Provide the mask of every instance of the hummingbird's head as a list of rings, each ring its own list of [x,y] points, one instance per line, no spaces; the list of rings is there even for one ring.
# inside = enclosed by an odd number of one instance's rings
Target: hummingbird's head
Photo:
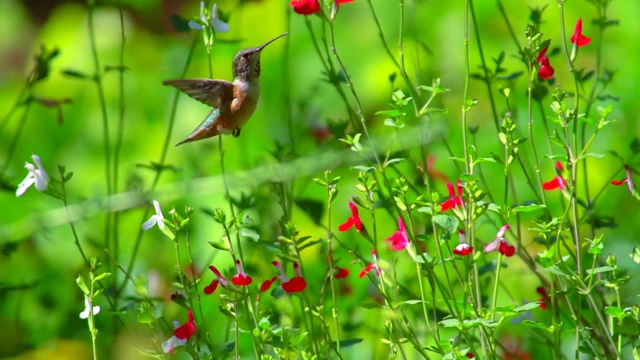
[[[284,33],[268,41],[262,45],[257,47],[244,49],[240,50],[235,56],[233,60],[233,73],[234,77],[249,82],[254,82],[258,80],[260,73],[260,54],[263,49],[272,42],[281,37],[282,37],[288,34]]]

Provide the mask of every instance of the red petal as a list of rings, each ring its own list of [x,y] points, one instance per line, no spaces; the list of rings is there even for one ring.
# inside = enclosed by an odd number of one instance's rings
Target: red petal
[[[555,72],[554,70],[551,66],[547,57],[543,57],[541,60],[541,65],[538,72],[538,76],[542,79],[544,80],[548,80],[552,78]]]
[[[294,11],[299,14],[306,15],[310,15],[320,10],[320,6],[317,0],[292,0],[289,5],[292,6]]]
[[[245,274],[238,274],[233,277],[232,278],[232,283],[238,286],[246,286],[252,283],[252,278],[249,276]]]
[[[303,291],[306,288],[307,284],[303,277],[295,277],[293,278],[287,282],[282,284],[282,287],[286,292],[291,293]]]
[[[351,228],[354,224],[355,223],[353,218],[349,217],[344,223],[338,226],[338,230],[341,232],[345,232]]]
[[[547,51],[549,47],[550,46],[548,46],[541,50],[537,58],[537,62],[540,63],[547,56],[545,56]]]
[[[334,276],[334,278],[338,279],[345,278],[350,274],[349,270],[345,268],[336,267],[335,270],[337,270],[337,272]]]
[[[625,184],[628,180],[629,179],[625,178],[621,180],[612,180],[611,183],[612,185],[619,186]]]
[[[566,186],[566,182],[562,177],[558,176],[557,176],[553,178],[553,179],[542,184],[543,189],[546,190],[552,190],[560,188],[560,189],[564,190],[565,186]]]
[[[214,279],[210,284],[204,288],[204,292],[207,296],[208,295],[212,293],[217,289],[219,282],[217,279]]]
[[[515,248],[514,246],[510,246],[506,241],[501,241],[499,245],[498,250],[501,254],[507,257],[509,257],[513,256],[515,252]]]
[[[267,291],[275,281],[276,281],[277,277],[273,277],[272,279],[264,281],[260,288],[260,291],[263,292]]]

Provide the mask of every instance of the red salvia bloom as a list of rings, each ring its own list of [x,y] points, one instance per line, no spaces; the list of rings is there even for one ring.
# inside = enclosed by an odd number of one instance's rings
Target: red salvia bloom
[[[550,297],[544,288],[545,287],[539,286],[536,290],[542,297],[538,300],[540,304],[540,308],[543,309],[547,309],[547,304],[550,303],[551,298]]]
[[[188,320],[186,323],[174,330],[174,335],[179,339],[186,339],[188,340],[195,332],[195,327],[193,315],[191,308],[188,311]]]
[[[473,359],[474,358],[474,354],[473,353],[469,351],[469,352],[466,353],[466,357],[470,359]]]
[[[227,286],[227,281],[225,277],[223,277],[217,268],[213,266],[209,266],[209,269],[215,274],[216,278],[209,285],[204,288],[204,293],[208,295],[209,294],[213,293],[217,289],[218,285],[221,285],[226,288]]]
[[[499,242],[498,251],[503,255],[507,257],[510,257],[514,255],[515,251],[515,246],[510,245],[504,240]]]
[[[260,291],[263,292],[267,291],[271,286],[278,278],[279,277],[275,276],[274,277],[263,282],[263,283],[260,288]]]
[[[350,273],[348,269],[339,267],[337,267],[333,270],[335,270],[334,278],[339,279],[346,278],[349,274]]]
[[[632,176],[632,173],[628,165],[625,165],[624,167],[626,175],[627,176],[623,179],[619,180],[613,180],[612,179],[611,184],[618,186],[622,185],[625,183],[627,184],[629,192],[632,194],[634,193],[635,187]]]
[[[465,256],[471,254],[473,251],[473,247],[467,244],[466,241],[465,234],[463,230],[459,230],[459,244],[454,248],[453,253],[461,256]]]
[[[402,218],[398,216],[398,224],[399,230],[395,232],[389,237],[385,240],[390,243],[390,249],[398,251],[405,249],[409,244],[409,240],[405,228]]]
[[[582,20],[580,17],[576,23],[576,24],[574,32],[570,40],[573,43],[578,47],[587,46],[590,42],[591,38],[583,35],[582,32]]]
[[[232,283],[238,286],[246,286],[252,283],[252,278],[247,274],[243,271],[243,268],[241,263],[240,260],[236,260],[235,265],[236,263],[237,274],[231,278],[232,282]]]
[[[565,190],[566,186],[566,181],[562,177],[558,175],[549,181],[543,183],[542,185],[543,189],[548,191],[558,189]]]
[[[173,351],[176,346],[184,346],[187,342],[194,334],[196,329],[194,322],[193,314],[191,308],[188,311],[188,321],[184,324],[180,326],[178,322],[176,321],[173,322],[175,327],[174,334],[172,337],[165,341],[161,345],[164,353],[168,353]]]
[[[495,239],[490,243],[486,245],[483,251],[486,253],[491,252],[497,250],[503,255],[507,257],[513,256],[515,252],[515,246],[509,245],[507,241],[503,237],[505,233],[510,227],[509,225],[503,225],[496,235]]]
[[[349,206],[352,214],[343,224],[339,225],[338,229],[341,233],[349,230],[353,225],[357,231],[362,231],[363,225],[358,213],[358,210],[354,202],[349,201]]]
[[[306,15],[310,15],[320,10],[320,5],[318,0],[292,0],[289,5],[292,6],[294,11],[299,14]]]
[[[546,53],[548,49],[548,46],[540,51],[540,53],[537,58],[537,62],[538,62],[540,66],[538,72],[539,77],[544,80],[548,80],[553,77],[555,71],[550,64],[548,57],[546,57]]]
[[[456,182],[457,196],[455,192],[453,185],[448,180],[446,184],[450,198],[441,204],[441,211],[443,212],[447,210],[456,208],[458,206],[463,206],[462,191],[461,183],[458,179]]]
[[[371,270],[375,269],[376,276],[380,276],[380,273],[377,262],[377,254],[375,250],[371,251],[374,261],[366,266],[359,274],[357,277],[362,278],[368,274]]]

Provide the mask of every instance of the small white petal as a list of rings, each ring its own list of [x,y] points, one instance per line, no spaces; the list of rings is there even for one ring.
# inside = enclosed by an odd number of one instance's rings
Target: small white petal
[[[501,239],[500,238],[496,238],[495,240],[490,243],[486,245],[483,251],[486,253],[494,251],[497,249],[498,249],[499,243]]]
[[[17,189],[16,192],[16,197],[19,197],[23,195],[29,187],[36,183],[36,179],[34,175],[30,173],[29,173],[23,181],[19,184]]]
[[[225,23],[219,19],[215,18],[211,18],[211,25],[215,31],[215,32],[220,33],[224,33],[229,31],[230,29],[229,25]]]
[[[157,222],[158,226],[160,229],[164,229],[164,223],[163,221],[164,219],[160,205],[158,201],[154,200],[153,202],[156,213],[157,218]]]
[[[172,351],[175,347],[179,346],[183,346],[187,343],[187,339],[180,339],[175,336],[172,336],[172,337],[162,343],[162,348],[164,353],[168,353]]]
[[[193,30],[202,30],[203,28],[203,26],[196,22],[192,20],[191,19],[188,23],[189,28],[191,28]]]
[[[82,319],[86,319],[88,318],[90,314],[91,304],[87,298],[85,298],[85,309],[78,316]],[[94,306],[93,309],[93,316],[97,315],[100,311],[100,306]]]
[[[145,231],[149,230],[152,227],[158,223],[158,220],[157,215],[152,215],[149,219],[142,224],[142,229]]]

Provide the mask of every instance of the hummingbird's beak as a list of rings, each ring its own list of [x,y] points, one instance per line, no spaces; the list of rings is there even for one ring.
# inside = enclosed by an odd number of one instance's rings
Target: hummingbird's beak
[[[258,51],[260,51],[268,45],[278,39],[286,35],[288,35],[288,32],[286,32],[282,34],[277,36],[270,40],[265,43],[257,48]]]

